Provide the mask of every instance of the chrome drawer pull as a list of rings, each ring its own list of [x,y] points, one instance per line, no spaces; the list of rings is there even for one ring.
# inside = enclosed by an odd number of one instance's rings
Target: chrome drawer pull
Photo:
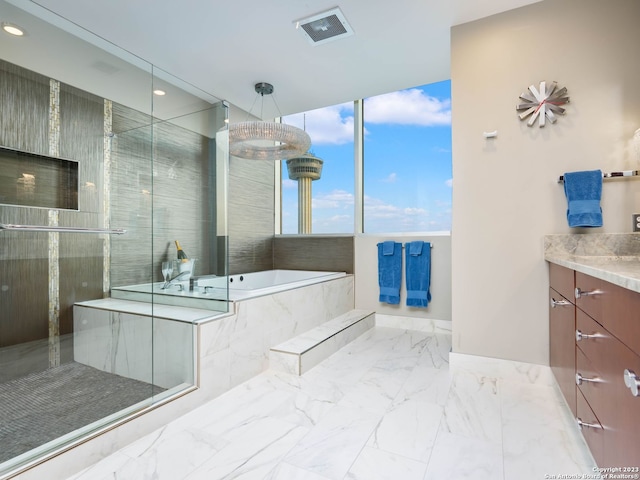
[[[604,291],[597,289],[590,291],[585,291],[581,290],[578,286],[577,288],[576,286],[574,294],[576,299],[587,296],[593,296],[598,295],[604,293],[602,292]]]
[[[625,369],[624,372],[624,379],[625,385],[630,389],[632,396],[636,397],[640,396],[640,380],[633,370]]]
[[[581,330],[577,329],[576,332],[576,341],[580,341],[586,339],[593,339],[602,337],[602,335],[598,333],[590,334],[584,334]]]
[[[583,427],[590,428],[596,428],[600,429],[604,428],[601,425],[584,422],[578,417],[577,416],[576,421],[576,422],[579,428],[583,430]]]
[[[550,302],[551,306],[551,308],[554,308],[560,306],[568,306],[572,305],[571,302],[568,301],[564,299],[558,300],[551,298]]]
[[[583,377],[578,371],[575,376],[575,380],[577,385],[581,385],[583,382],[587,382],[598,383],[602,381],[597,377],[593,378],[589,378]]]

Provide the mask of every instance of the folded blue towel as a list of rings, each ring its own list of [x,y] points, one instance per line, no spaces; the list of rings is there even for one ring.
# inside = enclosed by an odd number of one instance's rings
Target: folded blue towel
[[[600,204],[602,189],[602,174],[601,170],[570,172],[564,174],[564,189],[568,204],[567,213],[567,218],[569,227],[599,227],[603,226],[602,211]]]
[[[410,255],[414,256],[421,255],[423,246],[425,242],[421,241],[414,241],[409,243],[409,251]]]
[[[430,280],[431,246],[429,242],[416,241],[405,244],[406,253],[405,257],[406,267],[406,279],[407,297],[406,306],[427,307],[431,300],[430,287]],[[418,255],[411,252],[421,251]]]
[[[402,244],[391,241],[377,244],[378,250],[378,272],[380,292],[379,297],[380,302],[392,304],[399,304],[400,300],[400,292],[402,265]],[[393,246],[392,254],[386,254],[384,250],[388,251]]]
[[[384,241],[383,244],[382,254],[386,256],[387,255],[393,255],[395,247],[395,242],[393,241]]]

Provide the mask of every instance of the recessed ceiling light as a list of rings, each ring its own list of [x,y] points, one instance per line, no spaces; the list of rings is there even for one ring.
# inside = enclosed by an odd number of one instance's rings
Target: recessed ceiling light
[[[162,96],[166,95],[166,92],[163,90],[159,89],[155,89],[154,91],[153,89],[153,93],[158,96]]]
[[[25,35],[25,31],[20,27],[16,25],[4,22],[2,22],[2,28],[5,32],[14,36],[23,36]]]

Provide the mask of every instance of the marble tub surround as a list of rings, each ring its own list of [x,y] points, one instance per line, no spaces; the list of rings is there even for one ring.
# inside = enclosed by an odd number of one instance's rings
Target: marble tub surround
[[[231,303],[232,312],[223,314],[205,310],[163,305],[155,305],[119,299],[107,299],[78,303],[74,308],[74,350],[75,360],[101,370],[148,382],[152,377],[156,385],[168,388],[184,383],[196,383],[205,390],[209,398],[220,394],[267,369],[269,365],[269,351],[271,347],[310,330],[353,309],[353,275],[274,294]],[[194,363],[199,366],[198,374],[194,379]]]
[[[548,261],[592,276],[640,293],[640,233],[628,233],[626,234],[586,234],[548,235],[544,236],[544,259]]]
[[[234,314],[200,325],[199,343],[201,388],[212,388],[211,395],[218,395],[269,368],[269,354],[270,348],[316,327],[353,309],[354,305],[353,284],[353,276],[349,275],[329,281],[265,296],[234,302]]]
[[[383,479],[426,480],[447,478],[483,480],[535,480],[560,474],[577,475],[593,474],[595,465],[545,367],[457,354],[449,365],[450,335],[375,326],[302,376],[268,370],[128,446],[67,480],[127,478],[181,480],[248,478],[279,480],[360,480]]]

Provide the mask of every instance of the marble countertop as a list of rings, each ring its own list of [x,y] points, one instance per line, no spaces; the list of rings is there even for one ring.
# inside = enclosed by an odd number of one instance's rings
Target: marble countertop
[[[576,234],[574,235],[546,235],[544,241],[544,259],[548,261],[609,282],[636,292],[640,292],[640,234]]]

